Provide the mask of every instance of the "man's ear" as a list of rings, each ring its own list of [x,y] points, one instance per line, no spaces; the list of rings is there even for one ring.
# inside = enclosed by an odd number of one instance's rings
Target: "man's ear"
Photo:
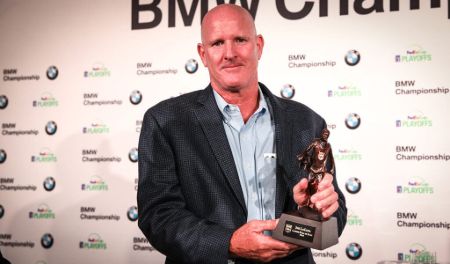
[[[204,47],[202,43],[198,43],[197,46],[197,50],[200,57],[202,61],[204,66],[206,67],[208,66],[205,58],[205,51]]]
[[[256,43],[258,55],[258,61],[261,58],[263,50],[264,44],[264,37],[263,39],[262,35],[257,35],[256,38]]]

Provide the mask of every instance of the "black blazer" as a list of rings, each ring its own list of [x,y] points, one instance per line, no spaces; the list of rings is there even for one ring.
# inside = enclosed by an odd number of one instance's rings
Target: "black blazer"
[[[237,172],[222,122],[222,117],[214,98],[212,87],[208,85],[206,89],[185,94],[159,103],[148,110],[144,117],[139,142],[139,178],[137,198],[139,216],[138,225],[153,247],[167,256],[166,263],[227,263],[229,242],[234,231],[247,221],[247,212]],[[274,96],[262,83],[259,84],[270,106],[275,124],[275,134],[277,161],[276,212],[277,219],[282,212],[293,210],[296,206],[292,198],[292,188],[306,174],[300,170],[296,156],[308,146],[314,138],[318,138],[326,123],[320,116],[302,104]],[[272,263],[314,263],[310,249],[303,249]],[[345,205],[345,199],[334,178],[334,186],[339,196],[340,209],[334,214],[338,220],[339,235],[341,234],[346,222],[347,211]],[[236,260],[237,263],[252,263],[245,260]]]

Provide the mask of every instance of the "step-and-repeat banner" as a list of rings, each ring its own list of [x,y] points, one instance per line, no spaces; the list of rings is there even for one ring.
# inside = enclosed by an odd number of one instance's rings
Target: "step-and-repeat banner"
[[[138,141],[144,111],[159,101],[206,87],[210,78],[195,49],[200,39],[200,21],[205,12],[223,1],[187,0],[62,1],[58,0],[32,1],[2,0],[0,4],[0,124],[0,250],[12,263],[163,263],[165,257],[152,248],[137,226],[137,209],[136,205]],[[338,181],[346,197],[349,211],[347,225],[338,245],[313,253],[318,263],[450,263],[450,139],[450,12],[449,1],[429,0],[346,0],[334,1],[244,0],[235,2],[247,8],[253,15],[259,32],[266,38],[260,66],[260,80],[279,96],[304,103],[326,118],[331,134],[330,138],[337,166]]]

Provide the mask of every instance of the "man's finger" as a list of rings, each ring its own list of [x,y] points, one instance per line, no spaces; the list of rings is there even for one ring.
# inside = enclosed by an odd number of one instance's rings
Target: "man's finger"
[[[325,173],[324,177],[323,178],[320,182],[318,186],[318,191],[320,191],[327,188],[331,185],[332,185],[333,180],[333,176],[329,173]]]
[[[322,216],[325,218],[327,218],[333,215],[334,212],[336,212],[339,206],[338,202],[336,202],[334,203],[326,209],[327,210],[322,211]]]
[[[325,197],[321,199],[316,202],[315,203],[316,207],[321,210],[323,209],[327,209],[330,205],[334,204],[338,199],[338,195],[333,189],[333,192],[327,192],[327,195],[322,197]]]
[[[318,192],[311,197],[311,202],[316,203],[318,203],[325,199],[326,199],[331,196],[334,195],[335,192],[334,187],[332,184],[330,187],[329,185],[327,189],[324,189]]]
[[[265,236],[265,238],[267,238],[264,242],[266,246],[272,250],[282,252],[290,252],[298,248],[299,246],[293,244],[280,241],[273,238],[269,236]]]
[[[293,190],[294,194],[297,193],[304,193],[306,191],[308,184],[308,182],[306,178],[304,178],[294,186]]]
[[[277,224],[277,220],[254,220],[249,222],[250,226],[251,225],[253,231],[256,232],[262,232],[268,230],[273,230],[276,228]]]
[[[292,247],[288,250],[282,250],[272,249],[268,251],[269,253],[264,260],[264,262],[268,262],[273,260],[273,259],[286,257],[287,256],[291,254],[297,250],[302,248],[304,247],[288,243],[286,244],[288,244]]]

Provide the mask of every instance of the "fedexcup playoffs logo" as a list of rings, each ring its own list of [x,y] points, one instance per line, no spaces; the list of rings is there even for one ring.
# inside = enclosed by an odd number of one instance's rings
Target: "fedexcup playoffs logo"
[[[406,119],[400,119],[396,120],[396,127],[399,128],[419,128],[432,127],[433,125],[432,119],[426,116],[420,111],[418,111],[418,112],[410,114],[407,115]]]
[[[80,241],[79,245],[80,249],[86,249],[91,250],[89,249],[96,250],[106,250],[107,246],[107,245],[99,235],[95,233],[91,233],[93,234],[90,234],[87,240],[88,241]]]
[[[46,191],[51,191],[55,188],[56,184],[55,179],[52,177],[48,177],[44,180],[43,185],[43,186]]]
[[[138,149],[136,148],[132,148],[129,152],[128,156],[130,161],[133,162],[137,162],[138,160]]]
[[[110,77],[111,75],[111,71],[101,63],[95,63],[89,70],[85,71],[84,72],[84,77],[87,78],[97,78]]]
[[[280,92],[281,96],[286,99],[292,99],[294,97],[295,93],[295,89],[292,85],[288,84],[285,84],[282,88]]]
[[[5,109],[7,107],[8,103],[8,97],[7,99],[6,95],[0,95],[0,109]]]
[[[359,115],[355,113],[350,113],[345,120],[345,124],[347,128],[352,129],[354,129],[358,128],[361,123],[361,119]]]
[[[348,179],[345,185],[346,189],[349,193],[354,194],[358,193],[361,189],[361,182],[358,178],[353,177],[349,179]]]
[[[58,70],[56,66],[50,66],[47,70],[46,74],[48,79],[53,80],[57,78],[58,74]]]
[[[89,124],[89,126],[83,127],[82,130],[83,134],[106,134],[110,133],[110,129],[108,125],[107,125],[101,121],[97,121]]]
[[[186,72],[191,74],[196,72],[198,68],[198,64],[196,60],[194,59],[190,59],[186,62],[185,67]]]
[[[138,218],[138,211],[136,206],[133,206],[129,208],[127,212],[127,216],[130,221],[136,221]]]
[[[5,211],[4,212],[4,208],[1,204],[0,207],[0,220],[3,216]]]
[[[52,235],[48,233],[47,233],[43,235],[41,239],[41,244],[43,248],[47,249],[51,248],[54,242],[54,239]]]
[[[41,204],[36,211],[30,211],[29,214],[29,218],[32,219],[54,219],[56,218],[55,214],[47,204]]]
[[[133,90],[135,91],[131,91],[133,92],[131,93],[129,98],[131,103],[135,105],[139,104],[142,100],[142,95],[140,91],[136,90]]]
[[[422,178],[420,177],[414,177],[409,180],[407,185],[397,185],[397,193],[402,194],[425,195],[428,194],[433,194],[434,192],[434,188]]]
[[[405,63],[410,63],[423,62],[432,61],[432,55],[426,51],[420,46],[416,45],[415,45],[405,50],[407,51],[400,54],[395,55],[395,62],[400,63],[407,62]]]
[[[349,211],[347,215],[347,225],[352,226],[361,226],[363,225],[363,221],[359,216],[354,213],[350,211]]]
[[[32,104],[34,108],[35,107],[46,108],[53,107],[57,107],[59,103],[50,93],[46,92],[44,92],[37,100],[33,100]]]
[[[362,96],[362,91],[357,87],[353,85],[340,85],[336,88],[338,89],[330,90],[328,90],[328,97],[333,97],[337,98],[344,97],[355,97]]]
[[[348,51],[345,57],[345,61],[347,65],[352,66],[354,66],[359,63],[361,56],[359,52],[355,50],[351,50],[349,51]]]
[[[347,257],[353,260],[355,260],[359,259],[362,255],[362,249],[360,245],[356,243],[350,243],[346,248],[346,253]]]
[[[35,156],[36,155],[31,156],[31,162],[39,162],[46,163],[53,162],[57,162],[57,158],[55,154],[49,149],[47,148],[43,148],[39,153],[39,154]]]
[[[2,149],[0,149],[0,164],[5,162],[7,157],[7,156],[6,152]]]
[[[84,191],[108,191],[108,185],[100,176],[96,175],[93,175],[87,184],[83,184],[81,185],[81,189]]]
[[[45,129],[46,133],[49,135],[54,135],[56,133],[57,129],[57,125],[55,121],[50,121],[46,124]]]
[[[397,255],[398,260],[402,263],[424,263],[422,264],[429,263],[438,263],[437,260],[437,256],[436,252],[434,252],[427,250],[425,246],[419,243],[415,243],[410,246],[410,249],[406,252],[399,252]]]

